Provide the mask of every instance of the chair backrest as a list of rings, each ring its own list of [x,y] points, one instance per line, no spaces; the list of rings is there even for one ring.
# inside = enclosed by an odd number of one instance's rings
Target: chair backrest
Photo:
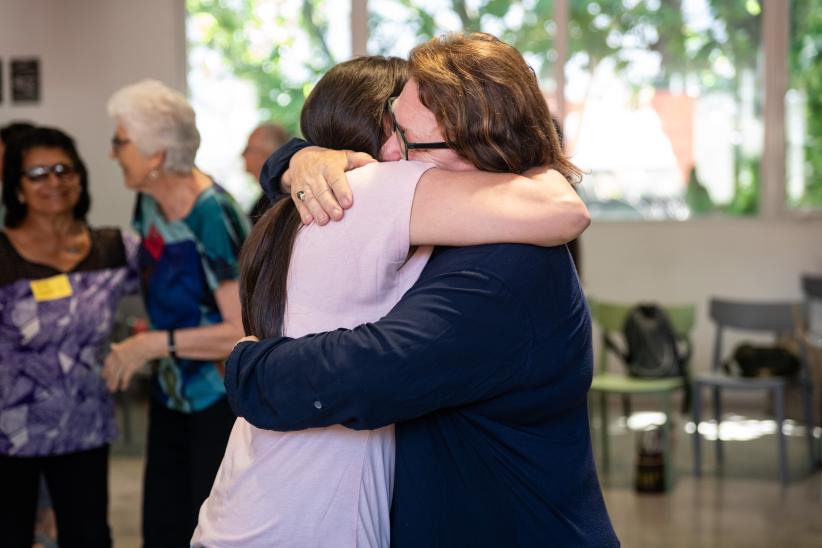
[[[822,275],[802,275],[802,288],[805,295],[812,299],[822,299]]]
[[[587,299],[594,322],[598,325],[602,333],[600,353],[598,361],[598,372],[605,372],[607,368],[607,356],[609,348],[605,341],[606,335],[616,333],[622,335],[623,325],[628,314],[636,304],[615,303],[593,299]],[[692,304],[685,305],[660,305],[667,315],[676,334],[690,341],[690,333],[695,323],[696,307]]]
[[[748,331],[770,333],[775,335],[786,334],[794,332],[796,327],[797,314],[801,314],[801,304],[794,302],[773,302],[728,300],[717,298],[711,298],[709,305],[709,315],[716,325],[716,331],[713,356],[712,368],[715,372],[721,368],[723,352],[722,346],[723,334],[726,328]]]
[[[791,332],[795,326],[796,307],[800,303],[792,302],[773,302],[739,301],[711,298],[709,308],[710,318],[716,322],[718,326],[744,330],[777,333]]]

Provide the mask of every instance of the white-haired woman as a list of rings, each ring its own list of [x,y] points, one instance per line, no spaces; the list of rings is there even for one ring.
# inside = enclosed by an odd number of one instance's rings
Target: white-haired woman
[[[186,546],[197,521],[198,509],[207,496],[222,457],[234,418],[226,401],[222,375],[222,362],[243,333],[238,288],[238,252],[250,226],[236,202],[193,164],[200,140],[193,109],[181,94],[156,81],[147,80],[120,89],[111,97],[107,108],[116,125],[111,154],[121,166],[126,186],[138,193],[133,225],[142,238],[138,257],[144,298],[152,329],[114,345],[105,365],[104,375],[111,390],[125,389],[134,372],[147,361],[158,360],[153,376],[143,506],[143,533],[145,546]]]

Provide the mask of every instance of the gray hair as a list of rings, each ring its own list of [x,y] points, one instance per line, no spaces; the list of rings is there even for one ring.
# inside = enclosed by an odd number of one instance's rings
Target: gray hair
[[[107,105],[108,114],[126,129],[129,137],[143,155],[149,156],[159,152],[165,152],[164,170],[175,173],[187,174],[194,168],[194,161],[200,142],[200,135],[196,127],[194,110],[182,94],[155,80],[148,79],[122,88],[113,94]]]

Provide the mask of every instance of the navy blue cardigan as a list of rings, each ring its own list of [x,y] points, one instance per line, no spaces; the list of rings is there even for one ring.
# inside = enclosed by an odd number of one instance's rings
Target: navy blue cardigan
[[[355,429],[370,429],[396,423],[397,454],[391,535],[392,547],[607,547],[619,545],[604,504],[593,461],[586,402],[592,371],[590,316],[566,246],[547,248],[509,244],[437,249],[419,280],[388,315],[373,324],[295,339],[279,338],[238,345],[226,365],[226,388],[233,410],[259,428],[286,431],[340,424]]]

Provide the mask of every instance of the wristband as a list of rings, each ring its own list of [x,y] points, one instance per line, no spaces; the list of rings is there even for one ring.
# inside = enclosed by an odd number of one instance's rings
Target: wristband
[[[175,337],[175,333],[173,329],[169,329],[168,332],[168,349],[169,355],[175,362],[177,361]]]

